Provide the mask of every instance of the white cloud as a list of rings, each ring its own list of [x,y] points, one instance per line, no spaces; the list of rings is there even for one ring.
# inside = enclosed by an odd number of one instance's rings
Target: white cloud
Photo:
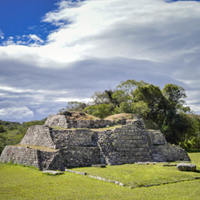
[[[43,115],[47,115],[47,114],[49,110],[49,108],[41,108],[36,110],[39,114]]]
[[[36,35],[34,34],[30,34],[27,36],[31,39],[27,42],[30,42],[32,40],[37,43],[44,43],[44,41]]]
[[[25,107],[12,107],[8,108],[4,108],[0,109],[0,118],[3,118],[16,120],[20,120],[25,118],[29,118],[29,119],[33,117],[34,115],[33,110],[32,112],[29,108]]]
[[[43,21],[51,23],[56,23],[61,24],[57,30],[51,33],[48,37],[48,44],[41,46],[37,44],[45,42],[35,35],[29,35],[29,38],[35,41],[37,45],[22,49],[19,45],[15,47],[14,54],[20,50],[21,57],[28,55],[35,55],[37,66],[44,67],[49,67],[49,62],[68,63],[93,57],[104,58],[122,57],[134,59],[143,59],[155,61],[160,61],[174,58],[174,57],[186,55],[193,50],[199,51],[199,47],[198,43],[194,42],[194,36],[198,36],[200,28],[196,25],[200,17],[200,8],[198,2],[183,2],[169,3],[159,0],[153,0],[150,2],[147,0],[135,1],[137,0],[113,0],[91,1],[92,0],[76,3],[72,3],[68,1],[61,1],[58,10],[47,13]],[[13,56],[13,54],[8,48],[4,47],[0,52],[6,52],[7,56]],[[9,40],[6,45],[11,45],[13,40]],[[25,44],[23,42],[17,44]]]
[[[43,102],[57,109],[63,102],[74,100],[87,100],[94,91],[101,90],[114,86],[123,80],[132,79],[142,80],[162,86],[170,82],[175,83],[186,88],[188,95],[188,103],[200,112],[199,92],[200,60],[199,56],[200,52],[200,26],[198,26],[200,19],[200,7],[198,2],[192,1],[182,1],[171,3],[167,3],[163,0],[100,0],[88,0],[83,2],[74,3],[67,1],[60,2],[57,10],[47,13],[43,19],[43,22],[54,24],[58,26],[57,30],[52,31],[44,42],[38,35],[25,35],[14,37],[3,43],[4,46],[0,46],[0,66],[4,66],[0,73],[0,78],[2,85],[0,85],[0,96],[3,100],[7,97],[26,102],[24,106],[28,105],[35,106],[36,112],[42,114],[50,112],[47,108],[41,108],[39,105],[45,106]]]
[[[4,34],[0,29],[0,38],[3,39],[4,39]]]

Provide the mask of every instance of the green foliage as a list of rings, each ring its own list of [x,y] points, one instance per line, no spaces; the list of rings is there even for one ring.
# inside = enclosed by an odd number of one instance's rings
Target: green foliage
[[[0,134],[0,153],[1,153],[6,145],[15,145],[19,143],[22,139],[29,127],[35,125],[43,125],[45,121],[45,119],[39,121],[38,120],[29,122],[24,122],[26,123],[21,124],[17,122],[8,122],[0,120],[0,128],[0,129],[5,132],[1,133]]]
[[[129,79],[129,80],[121,82],[116,88],[112,90],[96,91],[91,97],[92,101],[90,105],[83,105],[86,106],[83,111],[87,113],[98,117],[103,118],[110,115],[122,113],[134,113],[140,115],[144,120],[146,124],[147,128],[161,129],[166,137],[168,142],[172,143],[177,144],[181,143],[182,147],[187,146],[193,148],[198,147],[199,145],[198,133],[200,132],[200,118],[195,117],[191,117],[184,113],[190,113],[191,111],[189,107],[185,105],[185,100],[186,96],[185,89],[177,85],[173,84],[166,84],[162,90],[158,86],[141,81],[137,81],[133,79]],[[73,110],[79,107],[82,103],[71,104],[76,106],[72,106]]]
[[[132,112],[136,114],[137,114],[143,118],[147,118],[147,116],[150,111],[150,109],[147,104],[143,101],[137,101],[139,102],[134,102],[131,106]]]
[[[104,118],[108,116],[110,114],[111,106],[113,105],[109,104],[97,104],[99,105],[94,105],[86,107],[83,111],[83,112],[87,112],[85,113],[90,114],[100,118]]]
[[[69,101],[67,107],[60,110],[59,111],[59,112],[72,111],[80,111],[84,110],[84,109],[87,105],[84,103],[83,102],[71,101],[70,103]]]
[[[164,117],[166,105],[166,102],[164,97],[159,87],[151,84],[152,85],[144,85],[140,87],[139,87],[134,91],[135,99],[136,102],[141,101],[145,102],[147,105],[149,109],[149,111],[146,118],[149,119],[150,119],[158,124],[162,124],[163,119]]]
[[[195,119],[182,112],[178,113],[177,114],[174,110],[172,113],[172,111],[168,113],[167,113],[162,126],[162,129],[161,129],[165,136],[167,140],[168,141],[175,144],[179,144],[181,142],[183,143],[185,140],[189,140],[193,138],[196,134],[198,130],[198,128]]]
[[[132,113],[131,107],[131,103],[127,102],[121,102],[118,108],[117,106],[114,110],[113,114],[124,113]]]
[[[1,153],[6,145],[6,138],[7,140],[6,134],[2,133],[0,133],[0,153]]]
[[[99,91],[95,91],[93,95],[91,97],[92,100],[95,105],[104,104],[106,104],[110,102],[110,99],[108,93],[104,92],[106,91],[103,92]]]
[[[0,125],[0,133],[2,133],[7,132],[3,125]]]
[[[130,80],[130,79],[126,81],[122,81],[120,85],[117,86],[117,89],[119,89],[123,91],[125,91],[123,92],[127,95],[125,96],[131,96],[131,98],[134,98],[134,94],[133,94],[135,89],[145,85],[148,85],[148,83],[146,83],[143,81],[138,81],[140,82],[133,80],[135,79]]]
[[[165,85],[165,86],[162,91],[163,95],[164,95],[168,102],[168,107],[173,110],[181,109],[182,110],[184,103],[185,105],[185,100],[184,100],[187,96],[186,97],[185,89],[181,87],[174,84],[169,84]]]

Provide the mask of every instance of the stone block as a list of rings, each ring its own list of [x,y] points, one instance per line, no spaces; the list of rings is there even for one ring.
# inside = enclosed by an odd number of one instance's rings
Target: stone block
[[[196,171],[196,165],[195,164],[185,163],[181,163],[177,164],[177,169],[181,171]]]

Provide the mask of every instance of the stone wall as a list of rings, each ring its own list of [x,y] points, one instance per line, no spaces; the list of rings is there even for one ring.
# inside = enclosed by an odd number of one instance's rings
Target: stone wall
[[[92,144],[92,138],[93,132],[90,130],[86,129],[66,130],[56,130],[44,125],[38,125],[34,126],[31,126],[20,143],[20,144],[24,145],[43,146],[51,148],[58,149],[64,147],[68,145],[81,146],[91,146]]]
[[[24,145],[43,146],[60,150],[54,151],[40,151],[36,149],[31,149],[30,147],[8,146],[4,149],[0,158],[0,161],[5,162],[13,161],[19,164],[31,165],[41,169],[60,169],[71,166],[87,166],[95,164],[110,164],[112,165],[129,163],[153,161],[157,162],[176,161],[181,160],[186,161],[190,161],[186,151],[178,146],[168,144],[160,131],[154,131],[146,130],[143,120],[132,121],[127,120],[127,125],[122,126],[122,127],[100,132],[92,131],[88,129],[78,129],[74,130],[64,129],[57,130],[44,125],[38,125],[30,127],[21,142]]]
[[[40,166],[38,158],[38,150],[32,149],[25,147],[24,147],[6,146],[3,151],[1,155],[0,160],[1,162],[5,162],[10,163],[8,162],[16,163],[22,165],[28,165],[33,166],[37,168],[40,168]]]
[[[46,121],[44,125],[46,125],[52,127],[72,128],[99,128],[109,126],[113,126],[117,124],[122,124],[122,125],[126,124],[126,119],[122,119],[117,121],[107,120],[68,120],[65,115],[61,114],[58,114],[54,115],[49,115],[49,116]]]
[[[67,146],[66,148],[60,149],[59,154],[55,156],[48,168],[49,169],[60,169],[64,167],[72,167],[85,166],[89,166],[100,163],[100,152],[98,147],[91,147],[71,146]]]
[[[188,155],[186,151],[179,146],[177,145],[172,145],[167,143],[167,144],[156,146],[158,147],[154,147],[154,152],[152,156],[154,161],[156,161],[161,162],[162,161],[172,162],[170,161],[191,161],[191,160]],[[158,161],[159,158],[161,161]],[[163,158],[163,160],[160,159]]]
[[[92,144],[92,137],[93,133],[91,130],[85,129],[67,130],[56,130],[52,129],[51,132],[51,136],[54,144],[56,148],[56,149],[70,145],[71,146],[91,146]]]
[[[160,131],[161,130],[147,130],[147,132],[150,137],[151,141],[153,145],[163,145],[167,143],[167,142],[164,136]]]
[[[28,130],[20,143],[20,144],[25,145],[43,146],[51,148],[54,148],[55,146],[55,145],[51,137],[50,132],[50,128],[48,126],[42,125],[36,125],[34,126],[30,126]]]
[[[68,128],[68,124],[67,119],[65,116],[66,115],[58,114],[56,115],[49,115],[49,116],[45,122],[44,126],[45,125],[53,127],[57,127]]]
[[[116,128],[115,130],[106,131],[98,133],[98,141],[97,143],[103,156],[105,160],[106,164],[111,164],[111,165],[128,163],[132,163],[140,161],[141,162],[150,161],[152,160],[151,155],[151,143],[149,135],[147,134],[143,128],[138,128],[134,126],[136,125],[125,125],[120,128]]]
[[[38,151],[38,155],[39,169],[43,170],[45,169],[49,169],[49,167],[52,162],[57,155],[59,155],[59,151],[54,152],[42,151]],[[62,168],[58,168],[56,169],[60,169]]]
[[[71,128],[100,128],[109,126],[113,126],[119,124],[126,124],[126,120],[124,119],[122,120],[117,121],[105,120],[77,120],[79,121],[75,120],[68,120],[68,127]]]
[[[39,151],[41,150],[32,149],[28,147],[10,146],[6,146],[1,155],[0,160],[2,162],[10,163],[8,162],[16,163],[22,165],[34,166],[35,167],[41,170],[48,169],[52,169],[56,170],[57,169],[61,170],[63,167],[74,166],[74,167],[81,166],[90,166],[96,164],[100,164],[100,152],[98,147],[90,147],[72,146],[68,146],[55,152]]]

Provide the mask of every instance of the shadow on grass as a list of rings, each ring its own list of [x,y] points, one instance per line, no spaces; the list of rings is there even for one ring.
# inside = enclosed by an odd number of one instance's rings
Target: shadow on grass
[[[196,153],[200,152],[200,149],[190,149],[192,150],[187,150],[188,153]]]

